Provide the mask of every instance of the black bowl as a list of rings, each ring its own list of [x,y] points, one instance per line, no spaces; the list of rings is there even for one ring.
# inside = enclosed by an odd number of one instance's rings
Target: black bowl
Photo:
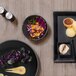
[[[24,20],[23,27],[22,27],[24,35],[29,39],[35,41],[41,40],[42,39],[46,36],[47,32],[47,24],[45,20],[43,20],[45,19],[40,16],[36,15],[32,15],[28,17]],[[44,30],[42,34],[43,35],[38,36],[40,37],[34,37],[36,38],[31,37],[30,32],[28,30],[28,28],[27,28],[30,23],[34,23],[33,20],[36,22],[40,23],[39,24]]]

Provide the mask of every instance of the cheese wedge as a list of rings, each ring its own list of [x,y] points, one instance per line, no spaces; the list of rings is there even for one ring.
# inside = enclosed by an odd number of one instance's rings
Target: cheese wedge
[[[6,72],[14,73],[22,75],[26,73],[26,68],[24,66],[20,66],[15,68],[6,69]]]

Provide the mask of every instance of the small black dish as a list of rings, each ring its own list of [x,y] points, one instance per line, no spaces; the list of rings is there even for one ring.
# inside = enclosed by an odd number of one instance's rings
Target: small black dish
[[[71,62],[69,63],[74,62],[75,62],[75,56],[74,47],[72,42],[58,42],[57,47],[58,48],[54,47],[58,50],[54,51],[54,62],[58,63],[62,62],[60,63],[64,62],[68,63]],[[69,46],[69,51],[65,54],[64,55],[59,52],[59,47],[61,44],[65,44]]]
[[[62,43],[58,42],[57,50],[58,49],[57,51],[60,56],[64,56],[62,57],[69,55],[67,56],[71,55],[72,51],[72,47],[70,42],[60,42]],[[69,50],[64,54],[60,53],[59,49],[60,45],[61,45],[64,44],[68,46],[69,48]]]
[[[35,76],[37,73],[38,68],[38,64],[37,57],[34,52],[28,45],[23,42],[14,40],[9,40],[11,41],[2,42],[4,43],[0,44],[0,58],[3,54],[4,55],[14,49],[17,49],[18,50],[23,47],[27,50],[30,51],[30,55],[32,58],[31,62],[24,63],[20,62],[16,62],[16,63],[12,65],[8,65],[8,66],[2,69],[0,69],[0,73],[3,73],[4,75],[11,76],[21,76],[18,74],[5,72],[5,69],[12,67],[12,68],[15,67],[22,66],[26,67],[26,71],[27,69],[26,74],[22,75],[23,76]]]
[[[25,36],[29,39],[34,41],[38,41],[44,38],[47,33],[48,28],[47,30],[47,24],[45,20],[45,19],[40,16],[36,15],[32,15],[28,17],[24,20],[24,21],[22,29]],[[34,26],[36,27],[38,25],[38,29],[40,27],[41,29],[42,30],[37,30],[37,28],[33,30],[35,31],[32,32],[31,27]],[[43,32],[39,35],[39,31],[41,31]],[[36,24],[37,22],[38,24]],[[38,31],[38,33],[36,32]],[[39,36],[37,36],[38,34]]]

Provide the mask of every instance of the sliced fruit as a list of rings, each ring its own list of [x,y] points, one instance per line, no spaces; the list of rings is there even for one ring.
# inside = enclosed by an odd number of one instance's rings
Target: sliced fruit
[[[18,67],[7,69],[6,68],[6,72],[14,73],[22,75],[26,73],[26,68],[24,66],[20,66]]]
[[[66,35],[69,37],[74,37],[76,34],[73,28],[67,28],[66,31]]]

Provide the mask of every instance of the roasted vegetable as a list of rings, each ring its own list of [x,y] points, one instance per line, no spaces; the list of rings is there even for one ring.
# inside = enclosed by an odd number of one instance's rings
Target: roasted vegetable
[[[21,61],[25,62],[29,62],[30,57],[29,53],[30,55],[30,51],[25,50],[25,48],[21,48],[20,50],[13,50],[7,53],[0,57],[0,67],[5,67],[7,65],[11,65],[17,62],[21,62],[19,61],[23,62]]]
[[[23,66],[18,66],[20,67],[10,68],[11,69],[6,69],[6,72],[19,74],[22,75],[26,73],[26,68]]]

